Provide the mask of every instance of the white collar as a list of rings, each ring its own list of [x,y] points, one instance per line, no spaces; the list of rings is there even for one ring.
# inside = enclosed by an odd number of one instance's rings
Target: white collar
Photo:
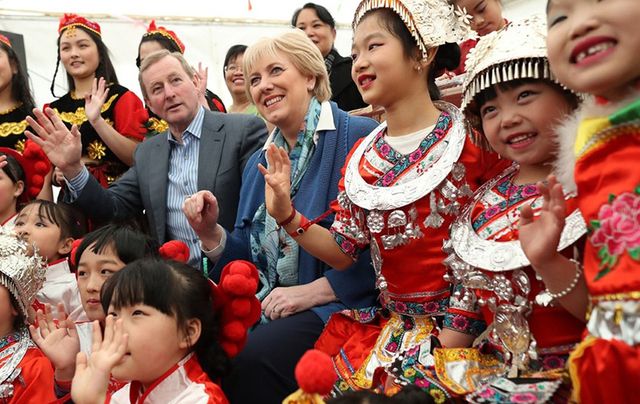
[[[318,123],[316,127],[316,131],[314,135],[314,144],[318,145],[317,144],[319,137],[319,132],[324,131],[329,131],[336,130],[331,105],[329,101],[326,101],[321,103],[321,110]],[[268,147],[272,142],[276,129],[274,128],[267,139],[262,149],[264,151],[266,151]]]

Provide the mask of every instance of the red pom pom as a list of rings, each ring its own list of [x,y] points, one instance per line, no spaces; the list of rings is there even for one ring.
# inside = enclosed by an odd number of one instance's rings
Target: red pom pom
[[[251,311],[251,303],[249,299],[234,299],[229,306],[231,315],[235,317],[241,317],[239,318],[245,317],[249,315]]]
[[[70,261],[73,265],[77,267],[78,263],[77,259],[80,257],[76,257],[77,250],[79,246],[83,239],[81,238],[73,241],[70,256]]]
[[[222,330],[223,335],[224,335],[226,340],[236,341],[240,340],[246,336],[246,329],[241,322],[237,321],[230,321],[229,323],[225,324]]]
[[[179,240],[172,240],[165,243],[160,247],[159,252],[160,256],[165,259],[178,261],[185,263],[189,260],[189,247],[183,242]]]
[[[328,395],[331,391],[333,386],[337,379],[331,358],[322,351],[311,349],[306,352],[301,358],[295,368],[295,377],[298,384],[303,391],[309,394],[318,394],[322,396]]]
[[[50,170],[50,166],[43,161],[37,161],[34,166],[34,170],[37,174],[44,175],[48,174],[49,170]]]
[[[243,274],[230,274],[223,279],[221,284],[224,290],[233,295],[238,296],[251,296],[256,294],[257,288],[257,280],[248,277]]]

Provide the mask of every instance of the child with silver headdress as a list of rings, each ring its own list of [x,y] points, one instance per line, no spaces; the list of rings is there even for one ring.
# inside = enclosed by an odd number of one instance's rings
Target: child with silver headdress
[[[34,403],[47,403],[55,400],[53,381],[53,369],[50,362],[31,340],[26,325],[27,311],[44,281],[46,263],[27,243],[16,236],[12,231],[0,227],[0,401],[11,403],[23,402]]]
[[[442,382],[460,395],[474,390],[471,400],[490,399],[499,402],[517,402],[517,395],[528,394],[532,402],[547,402],[558,390],[568,355],[580,338],[583,330],[586,301],[576,289],[585,290],[577,250],[586,231],[585,222],[576,207],[573,189],[565,189],[563,196],[567,205],[566,219],[558,247],[568,268],[552,262],[531,261],[519,242],[538,239],[537,227],[547,223],[531,220],[547,209],[545,197],[556,182],[552,176],[548,183],[535,185],[551,174],[557,146],[556,127],[577,107],[578,97],[555,82],[550,72],[546,55],[546,30],[542,19],[532,18],[518,22],[511,22],[502,30],[483,37],[471,52],[466,64],[467,74],[464,85],[463,111],[478,130],[477,143],[496,152],[504,159],[512,161],[510,166],[479,188],[451,227],[451,238],[444,244],[450,273],[446,276],[457,286],[453,300],[460,311],[481,312],[488,327],[473,349],[436,349],[436,367]],[[513,376],[523,378],[524,383],[518,385],[512,381]],[[534,381],[525,381],[531,377],[539,378]],[[520,211],[527,212],[521,220]]]
[[[315,346],[332,356],[339,378],[334,388],[336,396],[350,390],[377,389],[391,395],[404,383],[417,385],[439,400],[449,395],[433,374],[431,350],[440,343],[453,347],[468,346],[481,331],[479,316],[469,317],[449,312],[450,284],[442,278],[446,271],[442,242],[448,235],[448,227],[475,187],[489,178],[486,167],[496,164],[497,156],[481,150],[471,142],[467,124],[458,107],[439,101],[435,80],[444,69],[455,67],[459,61],[459,46],[455,43],[469,31],[462,15],[456,14],[446,0],[363,0],[357,8],[354,20],[353,63],[352,74],[365,102],[384,107],[387,119],[351,150],[344,168],[335,209],[336,215],[330,230],[307,219],[293,207],[289,195],[289,159],[284,150],[271,147],[267,152],[269,168],[261,168],[267,183],[266,202],[270,215],[308,252],[336,269],[347,269],[366,249],[370,250],[383,309],[361,310],[333,314]]]

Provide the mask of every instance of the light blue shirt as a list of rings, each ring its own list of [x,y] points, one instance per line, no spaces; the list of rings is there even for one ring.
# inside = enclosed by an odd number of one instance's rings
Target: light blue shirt
[[[201,255],[198,237],[189,224],[182,210],[182,204],[187,197],[197,192],[198,166],[200,141],[205,112],[201,106],[193,120],[182,134],[182,143],[176,141],[169,131],[167,135],[167,140],[170,145],[170,150],[167,192],[167,240],[175,239],[183,241],[189,246],[190,250],[189,264],[198,268],[200,267]],[[75,200],[88,181],[90,174],[85,167],[77,176],[67,181],[71,197],[71,201]]]

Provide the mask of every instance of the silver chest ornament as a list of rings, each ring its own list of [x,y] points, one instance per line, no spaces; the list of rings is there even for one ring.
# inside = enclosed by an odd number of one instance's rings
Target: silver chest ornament
[[[516,377],[518,369],[525,369],[530,359],[537,359],[536,342],[530,330],[527,318],[531,311],[533,302],[528,298],[531,291],[531,282],[528,275],[521,269],[530,265],[522,249],[518,240],[500,242],[480,238],[471,226],[471,213],[476,204],[501,180],[518,169],[513,165],[502,173],[479,188],[474,197],[451,226],[450,239],[444,242],[443,248],[448,257],[444,260],[450,271],[445,275],[445,280],[462,286],[453,296],[461,302],[471,304],[475,299],[474,290],[484,290],[492,292],[495,296],[484,300],[479,298],[478,303],[487,306],[494,315],[494,321],[486,332],[494,343],[504,348],[508,361],[512,364],[509,376]],[[573,244],[586,232],[586,223],[577,209],[566,218],[565,225],[558,248],[561,251]],[[552,301],[543,291],[535,297],[535,304],[546,305]]]

